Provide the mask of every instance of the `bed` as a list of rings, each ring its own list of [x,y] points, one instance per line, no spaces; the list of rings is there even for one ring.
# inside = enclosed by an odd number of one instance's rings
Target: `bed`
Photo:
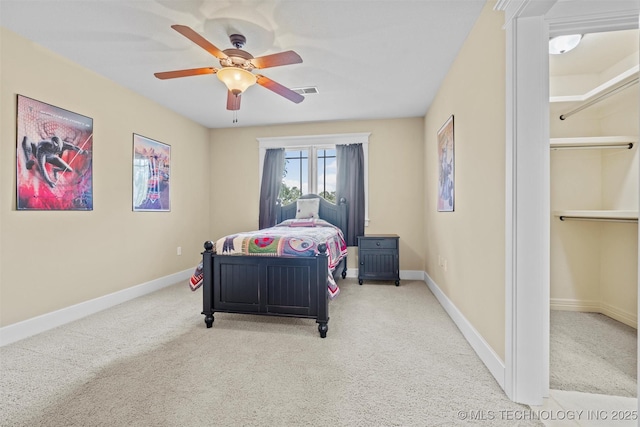
[[[264,239],[270,240],[274,234],[295,232],[300,234],[300,239],[293,238],[293,243],[285,244],[288,249],[275,252],[262,251],[262,238],[250,234],[258,232],[238,233],[218,239],[215,243],[211,241],[205,242],[201,270],[193,274],[191,281],[192,289],[203,286],[203,313],[206,327],[211,328],[214,322],[214,313],[219,312],[316,319],[320,337],[325,338],[328,330],[329,312],[329,299],[340,293],[336,283],[340,275],[345,279],[347,268],[345,235],[347,230],[347,202],[343,199],[337,204],[333,204],[316,195],[305,195],[300,198],[301,202],[278,207],[276,227],[258,231],[267,235]],[[314,227],[313,233],[331,229],[337,237],[325,240],[317,240],[311,248],[304,243],[312,232]],[[306,219],[297,218],[299,207],[309,203],[317,205],[316,218]],[[251,239],[240,240],[246,234],[250,235]],[[277,246],[267,241],[263,246]],[[342,240],[340,246],[335,242]],[[286,246],[278,242],[278,246]]]

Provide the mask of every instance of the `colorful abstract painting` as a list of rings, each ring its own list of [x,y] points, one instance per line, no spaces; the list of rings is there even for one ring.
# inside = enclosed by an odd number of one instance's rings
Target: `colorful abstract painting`
[[[170,211],[170,162],[171,146],[139,135],[133,134],[133,211]]]
[[[448,212],[454,211],[454,116],[451,115],[437,133],[439,178],[438,183],[438,194],[437,211]]]
[[[20,95],[17,97],[17,148],[16,152],[17,192],[17,210],[93,210],[92,152],[93,138],[93,119],[67,110]]]

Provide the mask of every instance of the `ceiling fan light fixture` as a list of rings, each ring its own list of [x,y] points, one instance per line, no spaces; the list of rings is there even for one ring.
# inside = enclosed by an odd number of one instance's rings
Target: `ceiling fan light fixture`
[[[256,83],[257,79],[253,73],[238,67],[225,67],[217,71],[217,77],[226,85],[229,90],[236,95],[243,93],[247,88]]]
[[[549,54],[562,54],[568,52],[576,47],[580,42],[583,36],[582,34],[576,34],[572,35],[565,35],[554,37],[549,40]]]

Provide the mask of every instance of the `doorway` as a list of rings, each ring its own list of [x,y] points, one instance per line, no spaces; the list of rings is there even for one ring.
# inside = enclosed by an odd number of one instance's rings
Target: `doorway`
[[[616,2],[598,1],[591,2],[546,0],[537,2],[499,1],[496,9],[505,11],[506,48],[506,204],[505,228],[506,242],[506,279],[505,392],[513,401],[533,405],[541,405],[549,392],[549,333],[550,293],[549,280],[550,226],[549,103],[548,39],[552,35],[638,29],[639,4],[636,0]]]
[[[637,396],[638,229],[639,160],[638,141],[638,69],[639,31],[633,30],[578,34],[556,38],[560,52],[549,55],[550,128],[550,334],[550,395],[567,397],[566,391],[633,398]],[[575,41],[578,45],[568,51],[567,41]]]

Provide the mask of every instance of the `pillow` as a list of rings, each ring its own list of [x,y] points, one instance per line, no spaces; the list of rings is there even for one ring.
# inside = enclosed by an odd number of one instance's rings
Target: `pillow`
[[[319,204],[320,200],[317,198],[312,199],[298,199],[297,202],[296,219],[307,218],[319,218]]]

